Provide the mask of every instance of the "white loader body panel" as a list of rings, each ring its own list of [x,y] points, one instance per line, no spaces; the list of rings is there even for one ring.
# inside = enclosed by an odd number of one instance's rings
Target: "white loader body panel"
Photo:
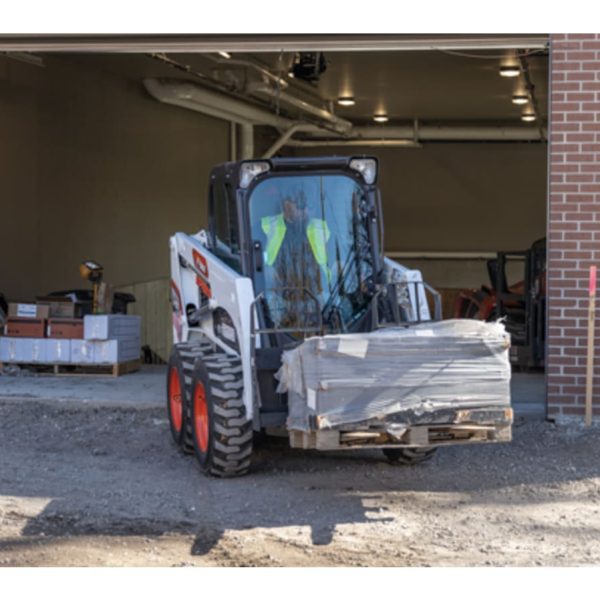
[[[234,324],[240,349],[240,357],[242,362],[244,388],[243,397],[247,418],[252,418],[254,409],[253,402],[253,388],[250,343],[250,315],[251,305],[254,300],[254,293],[252,281],[233,270],[211,252],[204,244],[205,232],[192,235],[177,233],[170,238],[171,272],[172,276],[171,287],[173,310],[173,339],[175,343],[191,340],[203,334],[231,355],[237,353],[215,335],[212,314],[215,309],[222,308],[229,314]],[[189,303],[202,310],[199,327],[189,327],[186,315],[186,307]],[[189,268],[181,267],[181,258],[188,264]]]

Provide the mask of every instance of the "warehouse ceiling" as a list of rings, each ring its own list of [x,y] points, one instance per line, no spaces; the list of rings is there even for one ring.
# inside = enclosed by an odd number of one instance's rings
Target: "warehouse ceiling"
[[[516,78],[501,77],[498,70],[502,64],[524,64],[535,97],[540,124],[544,124],[547,117],[548,59],[546,50],[524,50],[463,50],[336,52],[323,53],[326,68],[315,82],[305,82],[288,76],[297,53],[230,53],[231,60],[215,54],[62,54],[37,54],[47,62],[56,58],[73,60],[95,69],[107,70],[138,81],[149,77],[182,79],[206,85],[205,75],[219,82],[222,88],[240,92],[246,82],[260,76],[259,72],[237,62],[248,61],[267,68],[288,84],[287,90],[312,103],[328,109],[358,125],[371,124],[374,113],[387,113],[390,124],[411,121],[415,119],[432,122],[464,121],[492,122],[519,125],[524,107],[511,103],[512,94],[526,92],[526,79],[523,72]],[[340,96],[353,96],[354,106],[339,106],[336,102]],[[275,109],[276,100],[258,99]],[[158,56],[165,57],[180,67],[164,63]]]

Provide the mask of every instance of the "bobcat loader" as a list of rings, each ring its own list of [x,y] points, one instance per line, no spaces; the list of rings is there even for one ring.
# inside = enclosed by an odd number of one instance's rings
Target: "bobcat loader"
[[[174,343],[167,375],[167,406],[172,437],[184,452],[194,453],[204,473],[220,477],[242,475],[250,469],[254,433],[287,434],[292,447],[332,450],[379,447],[390,461],[409,465],[427,460],[439,445],[509,441],[511,437],[509,339],[502,324],[460,320],[441,321],[440,296],[422,280],[421,273],[404,267],[383,256],[383,218],[377,182],[378,161],[370,157],[335,157],[331,158],[278,158],[227,163],[214,168],[210,177],[208,230],[192,235],[177,233],[170,238],[171,290]]]

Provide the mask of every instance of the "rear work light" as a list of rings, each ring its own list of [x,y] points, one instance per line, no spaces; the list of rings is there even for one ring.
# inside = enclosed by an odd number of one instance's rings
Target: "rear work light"
[[[377,174],[377,160],[373,158],[355,158],[350,161],[349,166],[350,168],[359,172],[362,176],[365,182],[370,185],[376,182]]]
[[[268,161],[255,161],[251,162],[246,162],[241,164],[240,171],[240,187],[245,188],[249,187],[250,183],[259,175],[270,170],[271,166]]]

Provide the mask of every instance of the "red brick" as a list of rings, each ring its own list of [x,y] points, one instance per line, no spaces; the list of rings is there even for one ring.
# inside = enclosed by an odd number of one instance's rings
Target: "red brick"
[[[596,163],[596,156],[592,153],[579,153],[575,154],[566,154],[566,162],[587,163]],[[584,116],[583,112],[582,114],[578,115],[580,118]]]
[[[566,72],[566,79],[569,81],[593,81],[595,78],[595,73],[590,71],[583,71],[579,72],[575,71]],[[558,73],[554,75],[555,77]]]
[[[591,112],[586,113],[582,112],[569,112],[565,113],[564,112],[565,118],[568,122],[589,122],[594,121],[595,114]]]
[[[552,112],[573,112],[581,110],[581,104],[578,102],[552,102]]]
[[[577,194],[567,193],[566,196],[566,201],[569,203],[591,202],[595,201],[595,196],[589,193],[583,193]]]
[[[581,92],[579,93],[569,93],[568,96],[570,102],[593,102],[596,100],[596,96],[594,93],[586,92]],[[588,89],[585,85],[583,89]],[[596,109],[591,109],[594,110]]]
[[[587,48],[580,52],[569,52],[568,55],[569,59],[573,60],[582,61],[595,61],[597,57],[597,53],[591,49]]]
[[[581,128],[579,124],[575,123],[553,123],[553,131],[572,132],[579,132]]]
[[[556,91],[579,91],[581,84],[578,82],[553,82],[552,89]]]
[[[576,132],[566,132],[565,137],[567,143],[578,142],[592,142],[596,141],[596,137],[594,133],[582,133],[578,131]]]

